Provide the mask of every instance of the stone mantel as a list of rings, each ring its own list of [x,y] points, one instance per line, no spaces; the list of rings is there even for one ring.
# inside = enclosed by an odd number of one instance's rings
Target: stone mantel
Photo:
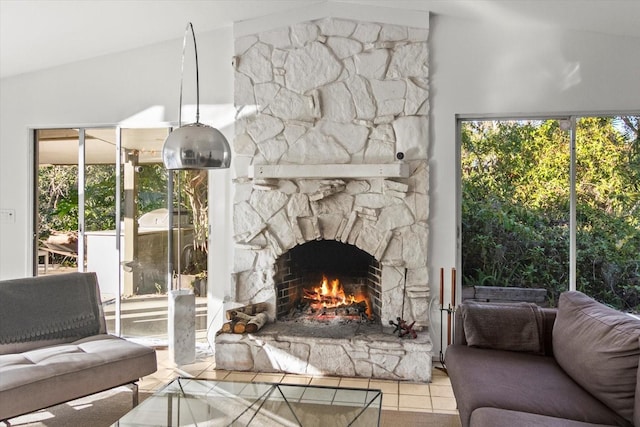
[[[248,175],[250,179],[269,178],[373,178],[377,177],[392,178],[408,178],[410,174],[410,165],[406,163],[400,163],[382,164],[327,164],[305,165],[253,165],[249,166]]]

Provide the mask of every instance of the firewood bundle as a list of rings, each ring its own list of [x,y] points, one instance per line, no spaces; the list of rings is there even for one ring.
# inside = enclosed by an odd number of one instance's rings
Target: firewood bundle
[[[258,332],[268,321],[268,316],[266,312],[268,304],[263,302],[239,307],[226,311],[226,317],[228,321],[222,325],[221,333],[234,333],[238,334]]]

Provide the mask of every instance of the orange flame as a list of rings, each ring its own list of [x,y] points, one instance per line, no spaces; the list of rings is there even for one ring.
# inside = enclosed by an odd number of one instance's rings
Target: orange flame
[[[329,282],[328,278],[324,274],[320,286],[313,288],[313,290],[318,297],[315,304],[317,308],[336,308],[345,305],[354,304],[363,301],[366,303],[366,314],[371,319],[372,313],[370,301],[367,295],[360,294],[358,295],[346,295],[344,289],[340,283],[339,279],[334,279]]]

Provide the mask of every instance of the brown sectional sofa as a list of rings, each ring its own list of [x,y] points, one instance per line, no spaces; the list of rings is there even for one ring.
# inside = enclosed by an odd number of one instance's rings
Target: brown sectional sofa
[[[462,303],[456,312],[455,343],[447,348],[445,362],[457,401],[462,427],[543,426],[556,427],[602,426],[640,426],[640,373],[638,369],[640,358],[640,320],[599,303],[579,292],[572,291],[561,294],[557,309],[544,309],[528,303],[504,304]]]
[[[134,391],[133,402],[137,402],[137,380],[156,371],[157,367],[156,355],[154,349],[107,334],[97,278],[94,273],[72,273],[64,274],[0,281],[0,421],[123,385],[131,384]]]

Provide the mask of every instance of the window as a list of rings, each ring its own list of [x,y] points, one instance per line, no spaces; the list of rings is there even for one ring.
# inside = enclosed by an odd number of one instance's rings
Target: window
[[[459,122],[461,139],[461,209],[463,286],[508,286],[546,289],[550,304],[554,305],[560,293],[569,289],[576,289],[621,310],[640,311],[640,143],[638,139],[638,116],[603,116],[505,120],[482,120],[464,119]]]

